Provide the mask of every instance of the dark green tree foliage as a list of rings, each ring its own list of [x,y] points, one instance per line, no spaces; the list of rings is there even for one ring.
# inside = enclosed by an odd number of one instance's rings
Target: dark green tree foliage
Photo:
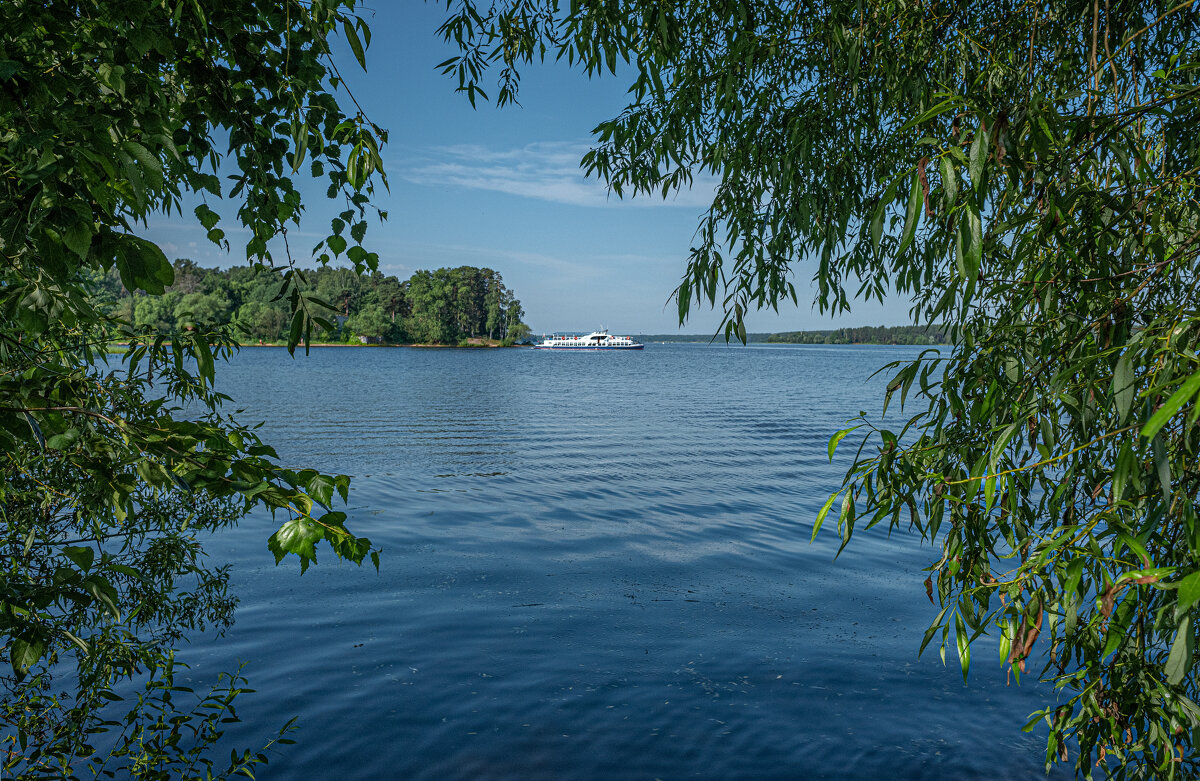
[[[412,342],[431,344],[453,344],[469,338],[484,337],[492,339],[511,340],[528,334],[528,329],[521,321],[525,313],[512,291],[505,287],[500,275],[490,269],[464,266],[452,269],[445,268],[434,271],[417,271],[406,283],[405,297],[407,304],[406,330]]]
[[[249,237],[244,250],[252,267],[275,278],[274,297],[285,302],[290,346],[306,339],[321,309],[299,285],[303,275],[291,266],[285,235],[304,210],[293,176],[319,176],[346,209],[314,253],[321,264],[343,255],[361,271],[378,263],[362,246],[384,132],[338,106],[341,79],[329,53],[329,37],[343,34],[360,64],[369,35],[350,0],[179,0],[8,0],[0,5],[0,321],[0,640],[11,671],[3,676],[4,776],[64,777],[97,763],[116,776],[194,777],[239,771],[261,758],[237,754],[229,767],[211,766],[207,753],[242,686],[236,676],[202,701],[174,688],[173,644],[189,629],[225,624],[231,608],[221,567],[205,563],[197,534],[223,526],[253,504],[271,509],[283,523],[268,543],[277,560],[294,553],[307,569],[323,540],[337,555],[359,563],[372,552],[369,541],[348,531],[332,497],[347,498],[348,478],[280,465],[271,446],[221,412],[213,384],[217,362],[234,347],[224,294],[202,289],[203,269],[172,267],[158,247],[137,234],[150,214],[178,211],[186,193],[226,200]],[[146,698],[121,717],[106,706],[119,679],[140,675]],[[203,204],[194,213],[211,241],[229,247],[217,212]],[[104,356],[104,346],[119,341],[130,345],[122,356]],[[109,273],[142,299],[122,299]],[[102,721],[114,722],[107,737],[88,735]],[[157,332],[173,328],[170,345]]]
[[[457,3],[441,31],[463,51],[443,66],[474,102],[486,66],[501,68],[497,103],[514,99],[520,64],[548,56],[598,74],[628,61],[632,102],[620,115],[601,123],[583,164],[620,194],[668,194],[702,173],[719,181],[676,296],[682,319],[693,303],[720,303],[727,315],[725,334],[742,336],[749,309],[797,300],[790,270],[809,263],[824,311],[846,311],[852,298],[883,298],[889,290],[911,297],[914,323],[951,325],[952,348],[897,367],[886,394],[905,411],[896,423],[866,420],[834,437],[866,438],[843,484],[818,516],[817,528],[833,513],[843,541],[872,524],[909,525],[940,549],[925,588],[939,611],[924,641],[956,649],[966,676],[973,640],[990,633],[1013,674],[1035,672],[1062,692],[1036,719],[1048,727],[1047,763],[1072,761],[1080,774],[1099,772],[1125,777],[1200,776],[1200,713],[1195,655],[1200,594],[1200,403],[1200,203],[1196,190],[1200,156],[1200,13],[1194,0],[1055,0],[951,3],[880,0],[818,4],[761,0],[594,3],[509,0],[493,4]]]
[[[403,282],[377,271],[362,275],[348,268],[324,267],[305,271],[296,278],[299,292],[333,308],[327,313],[333,330],[318,335],[320,339],[348,342],[364,336],[392,343],[416,342],[451,345],[472,337],[508,339],[527,332],[520,319],[524,316],[520,303],[498,273],[489,268],[464,267],[417,272],[412,279]],[[125,291],[114,269],[93,283],[93,289],[119,317],[132,317],[138,325],[159,335],[171,335],[175,330],[192,331],[232,322],[238,335],[260,342],[287,341],[290,316],[288,302],[278,299],[279,276],[268,267],[234,267],[227,270],[201,268],[186,258],[174,261],[175,281],[159,295]]]
[[[830,330],[785,332],[772,334],[765,341],[773,343],[812,344],[867,344],[890,345],[930,345],[947,344],[949,340],[945,330],[941,328],[913,326],[887,327],[868,327],[844,328]]]

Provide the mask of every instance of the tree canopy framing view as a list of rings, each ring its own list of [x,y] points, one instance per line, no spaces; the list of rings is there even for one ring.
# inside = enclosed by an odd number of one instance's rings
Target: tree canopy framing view
[[[583,165],[620,196],[663,197],[707,174],[719,181],[675,296],[682,322],[693,305],[723,308],[726,338],[744,337],[750,311],[799,300],[793,272],[812,267],[821,311],[847,312],[855,298],[910,297],[914,326],[950,326],[951,348],[896,367],[888,391],[904,418],[862,419],[830,441],[860,444],[844,480],[813,524],[835,519],[843,544],[872,524],[914,528],[938,549],[923,591],[939,611],[924,639],[956,652],[966,677],[974,640],[993,634],[1012,675],[1037,674],[1063,691],[1036,719],[1049,728],[1046,763],[1072,762],[1080,775],[1189,778],[1199,774],[1200,711],[1194,662],[1200,585],[1200,354],[1200,207],[1195,188],[1200,165],[1200,16],[1195,1],[799,2],[744,0],[581,2],[448,0],[443,36],[462,51],[441,66],[470,100],[515,101],[522,67],[542,58],[631,81],[630,106],[600,125]],[[221,412],[214,367],[237,343],[228,327],[197,328],[166,337],[110,314],[95,293],[95,277],[114,269],[126,289],[160,297],[176,277],[162,250],[139,235],[149,214],[177,212],[187,193],[234,201],[248,262],[276,272],[292,350],[330,322],[286,239],[305,209],[294,177],[315,176],[344,208],[311,255],[321,265],[344,258],[361,274],[379,266],[365,244],[376,185],[386,184],[379,150],[387,135],[356,108],[330,55],[329,38],[340,34],[361,66],[371,37],[354,0],[127,0],[10,0],[0,6],[0,451],[1,460],[0,629],[12,672],[3,676],[6,776],[69,776],[89,762],[114,772],[235,773],[266,759],[246,751],[217,768],[209,752],[242,685],[236,675],[190,711],[172,701],[175,643],[183,632],[229,620],[222,567],[205,562],[196,534],[227,525],[254,504],[285,516],[268,545],[279,562],[292,553],[306,570],[322,542],[355,563],[379,557],[331,505],[348,494],[349,478],[281,465],[268,443]],[[101,727],[120,682],[146,671],[147,698],[105,744],[79,726]],[[230,246],[216,210],[201,204],[194,212],[210,241]],[[54,671],[73,661],[79,684],[65,699],[54,694]],[[130,344],[119,367],[102,361],[112,341]]]

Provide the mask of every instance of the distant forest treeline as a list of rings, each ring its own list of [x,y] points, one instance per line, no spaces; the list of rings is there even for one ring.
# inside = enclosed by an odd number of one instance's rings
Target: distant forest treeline
[[[773,343],[810,344],[873,344],[896,345],[923,345],[948,344],[948,337],[944,328],[919,326],[877,327],[868,326],[830,330],[788,332],[772,334],[765,341]]]
[[[775,333],[747,333],[747,343],[834,344],[932,345],[949,343],[944,329],[908,326],[892,327],[879,326]],[[708,334],[644,334],[635,337],[644,342],[667,342],[724,343],[724,333],[715,336]]]
[[[522,321],[524,314],[519,301],[503,283],[500,274],[490,269],[464,266],[416,272],[405,282],[378,272],[361,276],[349,269],[326,267],[305,271],[311,293],[334,308],[325,319],[337,323],[337,333],[313,337],[322,341],[457,344],[476,337],[510,342],[527,338],[529,330]],[[232,322],[252,341],[269,342],[284,341],[290,320],[287,301],[274,300],[280,287],[279,275],[262,267],[236,266],[226,270],[204,268],[185,258],[174,261],[175,281],[163,296],[131,295],[113,272],[100,282],[117,315],[160,332]]]
[[[702,343],[725,344],[724,332],[716,335],[710,334],[639,334],[633,335],[637,340],[648,343],[658,342],[663,343]],[[747,333],[747,343],[759,343],[767,341],[770,334],[764,333]],[[736,337],[732,343],[737,344]]]

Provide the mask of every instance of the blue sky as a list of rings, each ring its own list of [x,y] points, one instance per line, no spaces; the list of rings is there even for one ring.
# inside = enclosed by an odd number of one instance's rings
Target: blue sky
[[[500,109],[481,101],[475,110],[434,67],[454,53],[434,32],[445,15],[445,4],[407,1],[383,3],[365,13],[374,34],[365,74],[347,52],[339,58],[340,68],[367,114],[391,135],[384,156],[391,191],[377,193],[376,204],[390,213],[388,222],[371,226],[366,243],[380,255],[380,270],[404,279],[417,269],[467,265],[495,268],[522,302],[533,331],[585,331],[602,326],[629,333],[712,333],[722,319],[718,312],[696,310],[681,329],[669,297],[685,269],[688,251],[708,198],[702,185],[671,200],[610,198],[602,183],[584,178],[578,160],[588,148],[591,128],[624,108],[626,83],[615,77],[590,79],[563,66],[532,67],[524,70],[519,105]],[[801,304],[749,315],[750,332],[907,323],[906,305],[899,301],[883,306],[858,303],[853,314],[834,321],[817,313],[806,296],[812,269],[800,266],[795,273]],[[169,257],[189,257],[203,265],[227,267],[245,261],[235,233],[228,228],[235,209],[218,207],[235,247],[231,255],[208,243],[199,227],[185,217],[160,218],[150,223],[148,237],[161,243]],[[333,208],[324,202],[324,184],[306,191],[307,214],[299,230],[291,231],[293,256],[301,255],[326,233]]]

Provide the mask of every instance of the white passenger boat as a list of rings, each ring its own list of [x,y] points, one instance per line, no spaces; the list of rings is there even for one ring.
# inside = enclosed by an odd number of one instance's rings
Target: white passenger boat
[[[534,345],[534,349],[563,349],[586,350],[643,350],[644,345],[625,336],[613,336],[608,334],[607,330],[593,332],[585,336],[560,336],[556,335],[544,336],[542,342]]]

